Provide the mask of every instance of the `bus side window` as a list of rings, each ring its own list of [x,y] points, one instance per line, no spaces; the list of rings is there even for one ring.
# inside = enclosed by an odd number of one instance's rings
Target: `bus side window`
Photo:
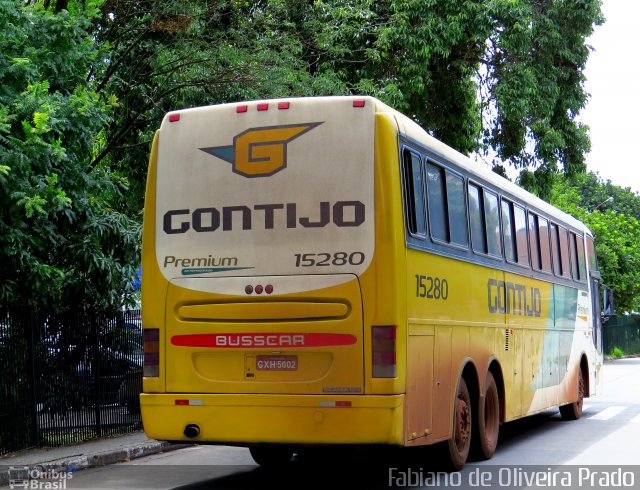
[[[531,244],[531,253],[532,267],[537,270],[551,273],[551,259],[549,237],[549,225],[547,219],[530,212],[529,215],[529,236]]]
[[[579,277],[580,281],[586,281],[586,269],[584,248],[584,244],[583,237],[579,235],[576,235],[576,245],[578,260],[578,267]]]
[[[500,257],[502,256],[500,225],[500,219],[498,201],[498,195],[485,189],[484,190],[485,218],[487,242],[487,251],[489,255]]]
[[[486,190],[474,184],[470,183],[468,187],[469,205],[469,214],[471,226],[471,235],[473,251],[477,253],[498,257],[502,257],[502,252],[500,230],[500,218],[497,194]]]
[[[559,234],[560,250],[562,265],[562,276],[567,278],[571,278],[570,263],[570,253],[568,241],[568,232],[564,227],[560,226],[558,228]]]
[[[531,265],[534,270],[541,270],[541,264],[539,246],[538,220],[538,216],[531,212],[528,213],[529,233],[529,241],[531,256]]]
[[[528,266],[529,262],[529,253],[527,235],[527,227],[526,216],[524,208],[515,204],[513,205],[514,212],[514,219],[516,234],[517,256],[517,263],[524,266]]]
[[[553,271],[556,276],[561,277],[563,274],[563,267],[561,255],[561,250],[559,238],[559,231],[558,226],[554,223],[550,223],[551,248],[553,267]]]
[[[551,254],[550,250],[549,227],[549,221],[545,218],[539,217],[538,223],[539,225],[540,250],[541,254],[541,263],[543,271],[551,273]]]
[[[585,261],[583,245],[583,238],[573,232],[570,232],[570,243],[572,262],[572,268],[573,278],[578,281],[583,282],[586,280],[585,267]]]
[[[448,218],[446,196],[444,173],[444,169],[434,165],[428,161],[426,165],[427,171],[427,185],[428,207],[429,224],[431,233],[433,239],[442,241],[449,242]]]
[[[416,153],[405,149],[404,154],[403,170],[405,185],[405,205],[407,225],[409,232],[414,235],[426,236],[426,223],[424,201],[424,189],[420,158]]]
[[[516,249],[516,241],[515,224],[513,214],[513,204],[503,199],[501,204],[502,206],[502,222],[503,237],[505,257],[507,261],[517,263]]]
[[[449,219],[450,239],[452,243],[466,247],[468,246],[468,237],[467,224],[466,207],[464,191],[464,182],[463,178],[459,176],[447,171],[446,176],[447,199],[449,214]]]
[[[594,241],[591,236],[586,236],[587,252],[587,257],[590,270],[594,271],[598,271],[597,257],[596,254]]]
[[[429,229],[434,240],[464,247],[468,246],[466,211],[466,204],[464,198],[464,181],[462,177],[454,174],[443,168],[430,162],[426,162]]]
[[[484,231],[484,209],[482,198],[481,188],[471,183],[468,186],[469,210],[469,214],[471,233],[471,239],[473,251],[475,252],[485,254],[487,249]]]

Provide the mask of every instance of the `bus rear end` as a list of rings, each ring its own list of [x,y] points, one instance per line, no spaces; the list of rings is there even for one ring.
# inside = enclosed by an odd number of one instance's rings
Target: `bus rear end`
[[[375,100],[366,98],[338,97],[235,103],[167,113],[154,141],[148,176],[143,243],[143,284],[142,309],[145,345],[144,385],[140,404],[146,435],[163,440],[242,445],[277,444],[290,446],[310,444],[400,443],[402,438],[402,405],[400,397],[366,394],[366,375],[394,376],[393,329],[379,331],[379,345],[393,346],[390,352],[371,353],[372,331],[364,316],[362,278],[375,262],[374,163]]]

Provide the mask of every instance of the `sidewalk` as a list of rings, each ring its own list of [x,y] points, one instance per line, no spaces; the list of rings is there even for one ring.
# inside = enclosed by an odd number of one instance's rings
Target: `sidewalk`
[[[187,446],[182,444],[171,444],[164,441],[157,441],[149,438],[141,431],[120,436],[104,438],[68,446],[30,449],[21,451],[0,457],[0,487],[9,485],[9,467],[37,467],[43,470],[76,470],[122,462],[149,455],[179,449]]]

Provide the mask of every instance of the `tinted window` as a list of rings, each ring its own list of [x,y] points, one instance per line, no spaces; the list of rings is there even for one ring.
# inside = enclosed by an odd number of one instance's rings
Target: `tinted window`
[[[551,243],[551,247],[553,267],[553,271],[556,276],[562,276],[561,247],[560,249],[559,233],[558,226],[551,222],[550,229]]]
[[[505,256],[508,261],[517,262],[515,236],[515,226],[513,218],[512,204],[504,199],[502,202],[502,223],[503,237]]]
[[[466,210],[466,205],[464,197],[464,180],[460,177],[449,172],[446,172],[447,199],[449,212],[450,238],[451,242],[459,245],[468,246],[468,241]]]
[[[517,263],[523,265],[528,265],[529,261],[527,231],[527,225],[525,211],[522,207],[514,204],[513,208],[514,210],[514,217],[516,234],[517,256]]]
[[[468,189],[470,226],[471,230],[471,239],[473,250],[480,253],[486,253],[486,247],[484,233],[484,215],[482,206],[481,189],[473,184],[469,184]]]
[[[495,193],[490,192],[485,189],[484,192],[485,219],[487,244],[487,253],[496,256],[501,256],[500,221],[498,203],[498,197]]]
[[[562,264],[562,277],[571,277],[570,268],[570,253],[568,241],[568,233],[566,229],[562,227],[558,227],[559,235],[560,249]]]
[[[405,200],[407,227],[412,234],[424,235],[426,232],[425,211],[424,207],[423,182],[420,160],[418,155],[406,149],[404,155]]]
[[[540,257],[538,244],[539,242],[537,222],[537,217],[534,213],[529,213],[528,217],[529,227],[529,239],[531,262],[532,267],[537,270],[540,270],[541,267],[540,262]]]
[[[579,278],[582,282],[586,280],[586,270],[585,257],[583,237],[576,235],[576,244],[578,260],[578,268]]]
[[[597,271],[598,269],[597,258],[596,256],[595,245],[592,237],[588,236],[586,238],[587,250],[587,254],[588,262],[590,270]]]
[[[573,278],[580,281],[586,280],[585,267],[585,261],[582,237],[570,231],[570,239],[569,243],[571,251],[572,267]]]
[[[429,212],[429,222],[431,233],[433,238],[445,241],[449,241],[447,219],[445,192],[444,169],[427,162],[427,185]]]
[[[549,238],[548,220],[533,213],[529,213],[529,236],[531,256],[531,262],[534,269],[549,272],[551,272],[551,260]]]
[[[547,272],[551,272],[551,257],[549,235],[549,225],[548,220],[542,217],[538,217],[538,224],[539,246],[541,261],[541,269]]]

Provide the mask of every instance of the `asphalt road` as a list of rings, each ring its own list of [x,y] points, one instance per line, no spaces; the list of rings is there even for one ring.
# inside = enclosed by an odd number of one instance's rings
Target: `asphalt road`
[[[438,473],[437,454],[433,449],[368,451],[353,450],[327,451],[294,458],[291,464],[279,470],[265,470],[254,463],[247,449],[223,446],[197,446],[139,459],[126,463],[80,471],[66,482],[66,488],[109,489],[184,489],[195,490],[215,488],[372,488],[409,487],[475,488],[480,487],[502,488],[553,488],[567,486],[575,488],[604,488],[626,486],[640,487],[640,365],[640,359],[624,359],[604,364],[601,394],[585,401],[583,416],[579,421],[562,421],[557,410],[550,411],[502,426],[497,452],[490,461],[470,461],[462,472],[453,474]]]

